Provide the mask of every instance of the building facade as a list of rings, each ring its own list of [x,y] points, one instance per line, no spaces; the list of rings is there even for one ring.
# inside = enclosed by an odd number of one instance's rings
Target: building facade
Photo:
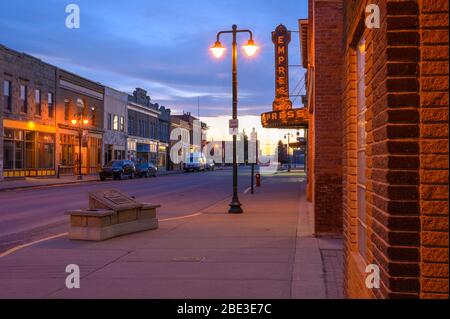
[[[2,115],[0,127],[0,178],[17,178],[47,176],[52,176],[56,175],[55,143],[56,139],[55,98],[57,91],[55,84],[56,68],[24,53],[20,53],[0,45],[0,81],[2,88],[1,92],[0,109]]]
[[[159,139],[158,154],[159,158],[158,159],[158,168],[161,170],[169,170],[170,153],[169,155],[170,149],[170,136],[171,110],[163,106],[160,106],[157,104],[154,105],[159,109],[160,113],[158,120],[158,135]]]
[[[314,125],[310,158],[313,162],[311,194],[316,205],[324,191],[319,184],[324,166],[319,162],[327,160],[336,172],[330,190],[340,194],[341,199],[330,197],[320,204],[323,211],[316,210],[316,231],[329,230],[329,223],[321,226],[324,214],[330,215],[335,231],[340,234],[340,220],[345,246],[345,293],[348,298],[448,298],[449,241],[448,232],[448,15],[448,1],[441,0],[431,1],[420,0],[402,1],[378,0],[327,1],[309,0],[309,20],[301,21],[303,62],[308,69],[308,105]],[[368,28],[366,22],[366,7],[375,4],[380,10],[380,27]],[[376,266],[380,271],[380,288],[369,289],[366,284],[368,266]],[[328,122],[339,140],[331,140],[322,126]],[[342,183],[338,185],[340,167]],[[335,161],[330,157],[332,149],[335,155]]]
[[[152,103],[150,98],[145,90],[138,88],[133,93],[133,95],[128,96],[127,112],[128,116],[128,135],[127,146],[128,158],[137,162],[150,162],[158,166],[158,143],[158,128],[160,112],[158,108]]]
[[[96,174],[101,166],[103,157],[104,109],[104,86],[63,70],[57,69],[57,97],[56,101],[57,145],[56,151],[57,157],[57,163],[61,174],[78,174],[81,160],[81,168],[82,174]],[[80,147],[80,136],[81,138],[81,150]]]
[[[185,154],[183,154],[183,149],[190,147],[191,135],[191,127],[189,122],[184,120],[182,116],[178,115],[173,115],[171,118],[171,122],[170,131],[171,131],[170,138],[170,146],[171,150],[169,154],[171,159],[169,164],[170,170],[183,170],[183,163],[174,163],[172,157],[178,156],[180,158],[184,158]],[[181,141],[189,141],[189,145],[184,145],[178,149],[174,146]],[[171,152],[175,152],[172,156]],[[179,131],[182,134],[178,134]]]
[[[104,108],[105,106],[104,117],[104,124],[105,122],[104,130],[105,132],[103,138],[103,151],[104,155],[103,159],[103,163],[106,164],[113,160],[122,160],[126,159],[127,135],[128,118],[127,113],[128,94],[118,91],[108,87],[105,87]]]

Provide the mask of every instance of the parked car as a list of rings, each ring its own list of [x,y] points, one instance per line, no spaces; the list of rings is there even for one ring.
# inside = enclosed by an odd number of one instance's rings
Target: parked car
[[[136,164],[136,173],[135,175],[140,177],[144,177],[146,178],[151,176],[156,177],[157,175],[158,168],[153,164],[151,163],[139,163],[141,164]]]
[[[110,162],[101,169],[99,173],[101,181],[105,181],[107,178],[111,178],[116,181],[117,179],[121,180],[125,177],[130,177],[128,178],[133,179],[136,172],[135,166],[133,162],[129,160],[116,160]]]
[[[214,171],[215,169],[215,164],[214,160],[210,159],[209,158],[206,162],[206,169],[210,171]]]
[[[205,156],[201,153],[191,153],[184,164],[184,169],[186,172],[195,171],[205,171],[206,169],[206,160]]]

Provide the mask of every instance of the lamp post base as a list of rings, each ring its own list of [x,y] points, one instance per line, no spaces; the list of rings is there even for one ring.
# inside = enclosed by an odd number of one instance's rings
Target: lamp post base
[[[234,198],[230,204],[230,208],[228,212],[230,214],[242,214],[244,213],[242,209],[242,205],[237,198]]]
[[[82,176],[78,176],[77,179],[77,180],[81,180],[79,181],[83,180],[83,177]]]

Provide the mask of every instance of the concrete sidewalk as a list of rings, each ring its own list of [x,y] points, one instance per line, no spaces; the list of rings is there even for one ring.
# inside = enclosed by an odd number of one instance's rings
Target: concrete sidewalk
[[[39,243],[15,252],[0,259],[0,298],[157,298],[202,299],[235,298],[241,299],[342,298],[342,243],[340,239],[330,238],[316,238],[312,236],[313,217],[310,204],[305,201],[305,187],[304,176],[298,173],[284,173],[263,179],[263,185],[255,195],[240,195],[245,211],[244,215],[227,215],[228,200],[215,204],[196,215],[180,219],[162,220],[158,230],[123,237],[100,243],[73,242],[64,237]],[[66,267],[70,264],[77,264],[81,270],[81,289],[70,290],[65,287]]]

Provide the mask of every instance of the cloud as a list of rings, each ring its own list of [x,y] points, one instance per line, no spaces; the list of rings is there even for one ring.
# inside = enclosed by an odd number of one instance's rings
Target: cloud
[[[170,3],[152,0],[129,0],[122,2],[78,0],[81,11],[81,30],[70,30],[65,28],[64,23],[66,16],[64,9],[65,4],[56,0],[40,1],[39,0],[0,2],[0,38],[3,44],[17,50],[33,54],[45,61],[117,89],[131,93],[136,86],[147,89],[154,101],[175,109],[196,112],[198,95],[200,99],[202,112],[211,116],[225,115],[229,114],[231,102],[231,63],[229,53],[223,60],[213,60],[207,49],[214,42],[217,31],[230,28],[233,23],[254,30],[255,39],[261,47],[261,52],[254,60],[240,56],[238,68],[239,74],[239,109],[242,114],[257,114],[270,110],[274,92],[273,45],[271,41],[271,32],[281,21],[293,30],[297,30],[297,19],[307,16],[306,1],[249,0],[245,1],[223,0],[171,1]],[[291,50],[291,65],[299,61],[298,40],[294,32]],[[292,72],[292,89],[299,78],[296,72]],[[230,47],[230,37],[222,39],[225,46]],[[240,35],[238,39],[240,43],[246,42],[246,35]]]

